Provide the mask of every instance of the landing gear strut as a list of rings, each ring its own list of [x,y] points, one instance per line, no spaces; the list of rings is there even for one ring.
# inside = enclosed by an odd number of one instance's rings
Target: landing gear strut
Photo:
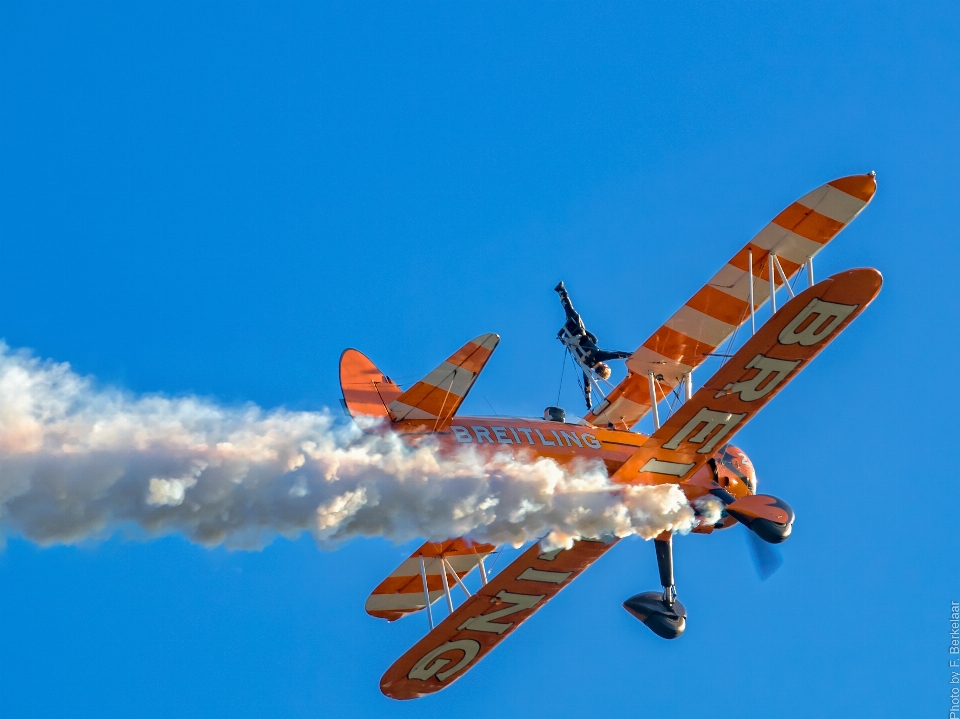
[[[659,636],[666,639],[674,639],[680,636],[685,629],[686,609],[677,599],[677,594],[674,582],[672,547],[672,535],[666,534],[664,538],[654,540],[660,578],[663,589],[662,593],[654,591],[642,593],[632,597],[623,603],[624,608]]]

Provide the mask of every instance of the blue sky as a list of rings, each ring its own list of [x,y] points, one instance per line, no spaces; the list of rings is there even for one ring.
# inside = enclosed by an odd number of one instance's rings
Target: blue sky
[[[817,260],[819,277],[853,266],[879,267],[886,281],[878,300],[736,439],[757,465],[761,488],[789,501],[799,517],[780,572],[761,584],[738,531],[676,541],[677,581],[691,618],[685,636],[670,644],[654,636],[619,607],[624,598],[658,586],[652,545],[626,540],[452,688],[419,702],[395,703],[379,695],[378,677],[426,628],[420,616],[387,626],[362,612],[365,595],[411,550],[378,540],[356,541],[337,552],[319,552],[307,536],[250,553],[201,548],[175,536],[151,541],[110,538],[76,547],[42,548],[12,536],[0,556],[0,712],[9,717],[200,717],[433,716],[487,710],[502,716],[818,716],[922,717],[947,707],[949,602],[960,600],[957,479],[952,444],[956,401],[956,204],[960,187],[958,10],[949,3],[688,4],[588,3],[5,3],[0,4],[0,337],[136,394],[198,395],[227,403],[314,410],[338,405],[338,354],[356,346],[402,383],[417,380],[470,337],[494,330],[503,340],[462,411],[534,415],[556,400],[562,351],[554,336],[563,318],[551,287],[562,277],[589,324],[607,346],[634,349],[780,209],[830,178],[876,170],[879,188],[873,203]],[[560,402],[576,410],[577,393],[567,381]]]

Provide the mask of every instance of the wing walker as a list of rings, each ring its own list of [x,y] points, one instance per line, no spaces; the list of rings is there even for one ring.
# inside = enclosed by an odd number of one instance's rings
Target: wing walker
[[[563,465],[577,458],[602,460],[613,483],[640,485],[677,484],[698,514],[694,533],[709,534],[741,523],[759,543],[782,543],[791,533],[795,514],[784,500],[758,493],[755,469],[745,453],[730,443],[736,432],[860,314],[879,293],[883,279],[875,268],[850,269],[815,283],[812,258],[868,205],[877,189],[874,172],[829,181],[792,204],[769,223],[633,353],[602,350],[577,313],[562,282],[556,287],[567,318],[558,336],[582,372],[587,415],[576,423],[566,421],[563,409],[548,406],[543,419],[459,416],[455,414],[499,342],[497,334],[485,334],[467,343],[422,380],[403,391],[360,352],[348,348],[341,357],[340,377],[345,407],[351,415],[382,418],[379,427],[415,441],[430,434],[447,449],[470,443],[481,451],[511,452],[522,458],[548,457]],[[616,543],[616,538],[580,538],[569,550],[543,551],[537,542],[495,576],[489,577],[484,561],[497,547],[460,538],[424,543],[372,592],[365,605],[369,615],[391,621],[425,610],[431,630],[384,673],[380,686],[385,696],[409,700],[434,693],[453,683]],[[624,608],[662,638],[675,639],[684,631],[687,611],[677,597],[670,532],[654,539],[661,589],[638,594],[624,601]],[[751,335],[711,378],[694,391],[693,372],[734,336],[748,322]],[[616,386],[609,386],[610,362],[625,359],[627,374]],[[715,498],[724,506],[721,515],[699,511],[703,498]],[[650,413],[654,430],[649,436],[631,430]],[[477,568],[481,587],[471,594],[463,579]],[[435,623],[433,603],[446,598],[447,616]],[[661,422],[660,410],[672,396],[678,406]],[[762,325],[757,311],[770,301],[770,314]],[[457,587],[467,598],[455,608],[452,594]],[[794,290],[804,273],[806,289]],[[787,300],[778,308],[777,291]],[[594,407],[593,392],[601,399]]]

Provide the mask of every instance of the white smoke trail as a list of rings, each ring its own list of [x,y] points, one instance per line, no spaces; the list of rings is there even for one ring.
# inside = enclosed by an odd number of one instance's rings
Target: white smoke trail
[[[257,407],[229,408],[198,398],[137,397],[114,389],[100,389],[64,364],[42,361],[25,352],[14,352],[0,341],[0,535],[18,534],[41,544],[73,543],[137,527],[151,535],[179,533],[198,544],[250,548],[263,546],[279,534],[291,538],[309,530],[321,546],[331,547],[355,537],[383,537],[396,541],[467,536],[484,542],[519,544],[551,533],[547,543],[557,547],[579,536],[639,534],[647,539],[665,530],[686,532],[695,524],[694,513],[677,487],[613,488],[600,464],[563,469],[551,460],[521,461],[503,454],[486,461],[470,450],[442,458],[434,446],[410,448],[393,435],[365,435],[353,426],[336,425],[328,412],[264,411]]]

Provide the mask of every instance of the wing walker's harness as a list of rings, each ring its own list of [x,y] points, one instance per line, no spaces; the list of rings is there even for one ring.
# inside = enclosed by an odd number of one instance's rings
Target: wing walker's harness
[[[610,368],[604,362],[615,359],[626,359],[632,353],[604,350],[597,347],[597,337],[587,330],[580,315],[574,308],[562,280],[554,289],[559,295],[566,317],[566,321],[557,336],[569,354],[582,371],[583,380],[581,386],[587,408],[592,409],[592,392],[595,388],[599,395],[605,399],[605,394],[601,388],[601,381],[611,389],[612,385],[607,381],[610,376]]]

